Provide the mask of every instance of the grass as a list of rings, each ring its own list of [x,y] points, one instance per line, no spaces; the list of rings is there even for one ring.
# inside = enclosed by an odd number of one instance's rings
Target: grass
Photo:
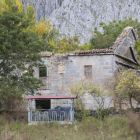
[[[136,134],[134,131],[138,131],[136,127],[140,128],[139,121],[134,120],[136,122],[132,123],[133,120],[127,118],[125,117],[116,116],[105,118],[103,122],[95,118],[91,117],[89,117],[84,120],[80,122],[76,122],[76,121],[71,125],[66,124],[64,125],[57,123],[48,123],[36,125],[29,125],[25,122],[13,121],[7,122],[1,115],[0,120],[0,140],[133,140],[137,139],[137,135],[139,139],[139,133]]]

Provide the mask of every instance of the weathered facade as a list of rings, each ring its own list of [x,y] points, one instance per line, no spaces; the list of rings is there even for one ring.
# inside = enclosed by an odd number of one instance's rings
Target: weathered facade
[[[118,37],[113,46],[107,49],[100,49],[85,51],[79,51],[67,54],[67,55],[54,54],[46,52],[41,53],[46,69],[45,77],[42,75],[40,75],[40,68],[36,68],[34,74],[36,78],[39,78],[43,80],[44,86],[41,87],[39,91],[41,95],[68,95],[69,93],[69,85],[72,83],[81,79],[85,79],[87,81],[92,82],[97,85],[97,84],[104,88],[104,82],[106,82],[106,79],[109,78],[113,77],[115,71],[118,71],[122,69],[134,68],[138,63],[135,56],[135,52],[134,48],[136,37],[135,33],[132,27],[126,27],[123,31],[121,35]],[[84,95],[83,101],[85,104],[85,108],[90,109],[95,109],[97,105],[93,98],[91,97],[87,94]],[[62,105],[68,106],[69,104],[69,100],[51,100],[50,103],[50,108],[60,105],[64,104]],[[105,105],[107,108],[109,104],[111,108],[114,104],[112,98],[114,97],[108,97],[106,100]]]

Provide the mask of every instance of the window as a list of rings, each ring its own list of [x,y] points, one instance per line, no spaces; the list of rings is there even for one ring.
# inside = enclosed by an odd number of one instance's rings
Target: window
[[[39,77],[47,77],[47,67],[43,66],[41,67],[39,67]]]
[[[48,77],[47,67],[43,65],[44,66],[39,66],[39,79],[41,79],[43,84],[44,85],[40,87],[40,90],[44,90],[48,89],[48,84],[47,75]]]
[[[84,68],[84,72],[85,76],[89,76],[92,75],[92,65],[85,65]]]
[[[36,100],[36,109],[50,109],[50,104],[51,106],[50,100]]]

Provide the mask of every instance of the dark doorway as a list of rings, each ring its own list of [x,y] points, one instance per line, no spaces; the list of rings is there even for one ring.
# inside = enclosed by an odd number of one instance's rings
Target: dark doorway
[[[50,109],[50,100],[36,100],[36,109]]]

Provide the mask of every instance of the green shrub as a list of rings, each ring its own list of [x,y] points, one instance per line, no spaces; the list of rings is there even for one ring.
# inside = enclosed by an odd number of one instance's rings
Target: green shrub
[[[75,113],[75,117],[77,121],[81,121],[87,118],[88,116],[89,118],[89,112],[90,114],[89,110],[85,109],[81,110],[76,110]]]
[[[122,129],[126,130],[128,126],[128,119],[127,118],[122,116],[123,117],[119,116],[112,116],[114,117],[109,117],[105,119],[106,124],[112,127],[115,131],[118,130],[122,130]]]
[[[105,118],[103,121],[96,118],[88,115],[89,110],[83,110],[83,114],[82,117],[85,118],[80,121],[81,122],[77,121],[73,122],[74,123],[70,125],[68,124],[59,124],[58,122],[48,123],[36,125],[29,125],[26,123],[21,122],[12,120],[8,122],[5,119],[5,117],[0,117],[0,124],[1,122],[0,129],[0,140],[20,140],[18,139],[27,140],[63,140],[61,139],[68,140],[89,140],[93,139],[98,140],[135,140],[135,131],[133,131],[132,126],[133,125],[129,126],[130,121],[128,118],[119,116],[114,116]],[[139,119],[138,121],[137,119],[136,124],[140,123]],[[138,124],[138,127],[139,129],[139,125]],[[134,122],[131,123],[134,124]],[[133,128],[135,128],[134,125]]]
[[[100,120],[102,120],[109,115],[109,110],[107,109],[97,109],[97,110],[94,115],[94,116]]]

